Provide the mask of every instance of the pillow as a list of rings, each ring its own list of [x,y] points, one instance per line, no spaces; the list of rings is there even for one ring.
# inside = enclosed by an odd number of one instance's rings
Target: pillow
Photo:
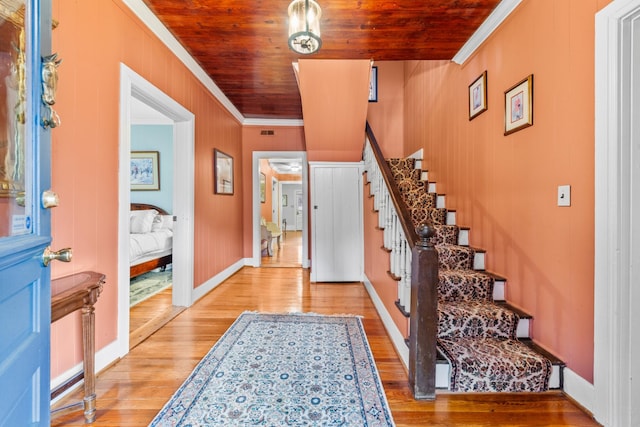
[[[173,230],[173,215],[156,215],[153,222],[151,231],[157,231],[162,229],[166,229]]]
[[[132,211],[130,218],[130,233],[135,234],[142,234],[151,232],[153,222],[158,212],[154,210],[145,210],[143,211]]]
[[[150,212],[154,214],[155,215],[159,213],[157,210],[153,209],[148,209],[144,210],[130,210],[130,219],[133,219],[134,217],[143,216]]]

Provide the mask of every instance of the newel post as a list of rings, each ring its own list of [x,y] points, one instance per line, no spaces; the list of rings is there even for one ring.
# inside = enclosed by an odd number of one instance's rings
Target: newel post
[[[415,399],[435,399],[436,351],[437,324],[438,320],[437,313],[438,257],[436,250],[428,239],[436,233],[431,225],[424,224],[415,228],[420,240],[414,247],[412,251],[411,296],[411,309],[409,341],[409,381]]]

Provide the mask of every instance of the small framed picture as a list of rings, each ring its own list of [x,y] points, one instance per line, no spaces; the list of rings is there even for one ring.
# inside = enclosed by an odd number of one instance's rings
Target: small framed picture
[[[487,110],[487,71],[484,71],[469,87],[469,120],[473,119],[482,113]]]
[[[130,188],[134,191],[156,191],[160,190],[159,151],[134,151],[130,153]]]
[[[260,175],[259,179],[260,179],[259,185],[260,195],[260,199],[261,203],[265,203],[266,201],[266,175],[260,171]]]
[[[233,161],[233,157],[214,148],[214,194],[233,195],[234,191],[234,180]]]
[[[369,85],[369,95],[368,102],[378,102],[378,66],[372,66],[371,71]]]
[[[287,207],[288,205],[288,195],[284,194],[283,196],[282,194],[282,205],[283,207]]]
[[[533,125],[533,73],[509,89],[505,93],[505,128],[504,135],[508,135],[525,128]]]

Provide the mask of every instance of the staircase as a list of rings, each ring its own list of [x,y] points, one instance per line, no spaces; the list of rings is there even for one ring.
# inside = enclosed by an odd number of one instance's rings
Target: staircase
[[[485,271],[485,252],[469,246],[469,229],[456,226],[455,212],[445,209],[445,196],[436,194],[435,183],[428,182],[428,172],[420,170],[420,160],[409,158],[386,160],[414,228],[427,222],[433,226],[436,235],[430,239],[438,254],[437,354],[435,387],[452,391],[501,392],[539,392],[562,387],[562,362],[533,343],[529,338],[531,316],[510,306],[504,299],[506,279]],[[383,219],[380,227],[384,232],[391,258],[390,274],[398,283],[398,300],[395,305],[409,318],[410,261],[405,260],[411,252],[404,247],[402,231],[395,223],[394,214],[389,214],[389,203],[383,190],[377,197],[382,197],[379,214]],[[383,186],[378,182],[372,182],[373,193]],[[365,149],[365,165],[369,163]],[[367,174],[373,171],[366,165]]]

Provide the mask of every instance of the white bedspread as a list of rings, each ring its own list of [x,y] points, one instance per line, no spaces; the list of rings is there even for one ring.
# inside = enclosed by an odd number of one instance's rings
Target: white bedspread
[[[129,253],[130,257],[130,264],[135,265],[137,260],[138,261],[143,258],[147,258],[156,254],[160,254],[172,249],[172,238],[173,232],[169,229],[161,229],[150,233],[138,234],[130,234],[130,249]]]

